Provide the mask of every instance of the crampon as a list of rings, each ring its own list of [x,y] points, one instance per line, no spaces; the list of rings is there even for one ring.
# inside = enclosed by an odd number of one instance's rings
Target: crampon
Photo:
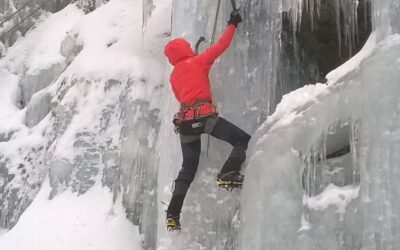
[[[179,220],[179,216],[167,216],[167,222],[166,220],[167,230],[170,232],[181,231],[181,228]]]
[[[244,178],[245,177],[238,172],[228,172],[230,173],[223,174],[219,174],[217,178],[217,183],[218,187],[227,189],[228,191],[232,191],[233,189],[242,188],[242,185]]]

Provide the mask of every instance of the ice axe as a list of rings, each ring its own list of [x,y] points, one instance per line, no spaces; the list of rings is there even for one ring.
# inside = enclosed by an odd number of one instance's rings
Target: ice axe
[[[221,0],[218,0],[217,4],[217,8],[215,17],[213,30],[210,42],[211,45],[214,44],[215,40],[215,37],[217,25],[219,13],[220,12]],[[239,9],[237,7],[235,0],[231,0],[231,4],[234,11],[238,11]],[[198,44],[206,40],[200,37],[199,41],[198,39]]]
[[[237,7],[235,0],[231,0],[232,7],[234,11],[238,11],[239,9]]]
[[[196,55],[199,54],[199,47],[201,43],[206,41],[205,37],[201,36],[200,37],[196,43],[195,46],[195,53]]]

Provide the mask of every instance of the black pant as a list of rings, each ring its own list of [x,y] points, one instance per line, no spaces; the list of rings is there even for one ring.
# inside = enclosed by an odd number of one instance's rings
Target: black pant
[[[181,135],[180,138],[183,157],[182,169],[180,171],[176,180],[172,198],[167,211],[167,215],[179,216],[187,191],[195,176],[198,167],[201,150],[201,139],[200,135]],[[229,143],[233,146],[231,153],[221,169],[221,173],[227,173],[233,171],[240,171],[242,163],[245,161],[246,157],[245,151],[246,151],[251,136],[233,124],[222,118],[217,116],[206,119],[204,133],[212,135],[214,137]]]

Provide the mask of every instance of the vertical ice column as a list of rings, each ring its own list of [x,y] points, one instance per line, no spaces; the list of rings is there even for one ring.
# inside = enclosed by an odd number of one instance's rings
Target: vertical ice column
[[[248,132],[253,133],[258,126],[263,122],[274,106],[279,57],[281,22],[281,13],[284,3],[280,1],[237,1],[243,17],[243,23],[239,25],[232,45],[216,63],[210,74],[213,93],[213,101],[217,105],[220,115],[231,121]],[[190,249],[202,246],[208,249],[216,246],[217,249],[237,249],[239,219],[239,194],[216,190],[215,177],[227,156],[231,145],[211,139],[209,157],[205,159],[205,147],[203,147],[198,173],[185,201],[181,220],[183,227],[191,233],[181,235],[180,239],[174,243],[174,248]],[[193,45],[200,36],[204,36],[210,39],[213,28],[217,1],[193,1],[175,0],[173,6],[172,37],[183,36]],[[180,169],[181,159],[179,146],[172,132],[170,122],[172,115],[177,107],[168,88],[165,96],[173,100],[163,104],[164,109],[159,142],[159,197],[161,201],[167,202],[170,197],[171,184]],[[217,26],[217,39],[224,29],[232,8],[229,1],[222,1],[221,9]],[[165,235],[163,210],[160,210],[159,242],[163,244],[170,238]],[[291,1],[290,5],[297,6],[296,1]]]
[[[237,123],[247,131],[251,133],[256,129],[269,113],[273,110],[276,97],[275,94],[276,90],[280,43],[279,37],[281,30],[281,11],[282,5],[281,1],[237,1],[244,21],[239,25],[233,42],[230,48],[225,53],[222,59],[215,66],[212,74],[214,94],[214,99],[218,105],[221,113],[230,120]],[[229,2],[222,11],[220,25],[220,31],[224,28],[228,19],[231,8]]]
[[[387,93],[399,93],[398,86],[390,83],[397,82],[400,76],[398,69],[393,70],[399,63],[400,54],[398,45],[397,50],[393,49],[389,52],[387,51],[382,59],[376,58],[375,72],[365,70],[362,80],[380,87],[373,95],[376,100],[375,105],[367,112],[371,113],[364,125],[361,149],[362,156],[361,160],[361,196],[362,208],[361,213],[363,221],[362,240],[362,249],[396,249],[400,248],[399,224],[399,218],[400,204],[397,200],[400,193],[400,188],[399,184],[400,172],[397,165],[400,159],[398,134],[399,134],[399,100],[398,95],[391,95]],[[389,1],[373,1],[373,22],[378,40],[382,40],[394,33],[400,33],[399,17],[400,13],[400,3],[395,0]]]
[[[153,0],[143,0],[143,4],[142,21],[142,32],[144,33],[146,29],[147,23],[151,15],[153,10],[154,10],[155,6],[153,2]]]
[[[373,62],[370,67],[363,69],[359,81],[368,86],[373,86],[374,90],[362,89],[358,90],[365,96],[369,96],[369,105],[363,110],[365,114],[362,126],[360,140],[360,161],[361,191],[360,196],[361,200],[362,236],[362,250],[379,249],[400,249],[400,203],[398,199],[400,192],[399,180],[400,176],[400,170],[398,166],[400,159],[400,125],[400,100],[399,96],[400,90],[398,83],[400,76],[400,45],[397,40],[397,45],[393,45],[388,49],[383,50],[379,56],[375,56],[369,61]]]
[[[224,238],[217,236],[218,225],[225,224],[229,224],[230,218],[224,218],[222,223],[220,214],[215,212],[221,208],[217,207],[216,195],[217,189],[215,183],[215,177],[219,168],[223,162],[219,153],[214,154],[214,151],[219,152],[219,146],[213,145],[208,159],[205,159],[203,151],[195,181],[191,186],[184,204],[183,210],[181,216],[181,222],[183,227],[183,231],[178,237],[173,240],[172,244],[168,243],[171,239],[165,228],[165,214],[166,206],[159,209],[159,228],[158,232],[159,246],[163,249],[199,249],[201,246],[208,250],[217,245],[217,249],[221,249],[221,245],[223,245]],[[168,203],[171,196],[171,192],[173,188],[173,181],[177,175],[182,163],[179,141],[179,136],[173,132],[173,126],[171,122],[174,112],[177,112],[179,105],[175,99],[169,86],[166,86],[162,101],[161,119],[162,123],[160,128],[159,139],[157,144],[158,166],[158,178],[159,182],[158,191],[159,202]],[[184,37],[189,43],[194,44],[201,35],[210,38],[214,17],[216,1],[192,1],[178,0],[173,2],[172,37]],[[224,226],[220,233],[224,234],[227,230]],[[167,75],[166,79],[170,79]]]
[[[391,0],[385,1],[381,0],[379,1],[372,1],[373,9],[373,20],[374,28],[378,34],[378,38],[383,38],[392,33],[400,33],[400,24],[399,20],[400,6],[400,2],[396,0]]]
[[[208,158],[205,157],[205,146],[203,148],[196,178],[190,189],[184,204],[181,220],[184,230],[178,239],[174,239],[173,249],[197,249],[201,246],[207,249],[236,249],[237,224],[239,200],[237,193],[229,193],[224,190],[218,190],[215,181],[216,176],[228,155],[231,148],[228,144],[214,140],[211,140]],[[178,104],[168,86],[165,95],[162,112],[163,117],[159,138],[158,152],[159,158],[159,197],[161,201],[168,203],[171,196],[172,182],[176,177],[182,163],[178,136],[173,133],[171,122],[172,114],[178,110]],[[193,45],[200,36],[205,36],[209,40],[211,36],[216,9],[217,1],[182,1],[174,1],[174,7],[172,25],[173,29],[172,37],[183,36]],[[221,113],[224,117],[223,107],[228,107],[227,111],[232,110],[227,103],[228,101],[234,103],[233,99],[239,100],[240,96],[232,94],[239,89],[238,82],[224,77],[223,84],[232,89],[225,95],[224,90],[218,89],[218,79],[213,78],[211,83],[214,93],[220,93],[221,98],[214,96],[215,104],[221,109]],[[216,38],[218,38],[225,27],[231,8],[230,1],[223,1],[218,21]],[[159,245],[166,247],[169,236],[165,233],[164,210],[160,209]],[[235,66],[233,62],[229,64],[230,70],[223,66],[220,71],[216,66],[210,75],[213,76],[222,70],[225,75],[236,67],[243,67],[243,65]],[[215,66],[230,58],[228,54],[224,54]],[[240,110],[248,110],[242,100]],[[239,126],[244,127],[246,123],[238,123]],[[208,44],[203,46],[199,49],[203,51]],[[238,112],[235,117],[241,117]],[[238,34],[235,39],[240,39]],[[246,77],[241,74],[241,78]]]
[[[341,53],[342,41],[342,36],[346,37],[345,38],[345,42],[349,49],[350,55],[352,54],[353,46],[356,42],[358,35],[357,25],[358,15],[357,8],[358,10],[359,0],[335,0],[336,23],[338,40],[339,46],[339,53]]]

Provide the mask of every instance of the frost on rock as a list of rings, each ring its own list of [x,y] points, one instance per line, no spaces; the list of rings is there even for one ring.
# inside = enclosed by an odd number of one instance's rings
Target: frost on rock
[[[39,123],[50,111],[50,103],[52,98],[51,94],[45,91],[44,91],[37,93],[33,96],[26,109],[26,115],[25,122],[27,127],[31,128]]]
[[[163,69],[157,54],[150,50],[161,47],[165,37],[160,35],[168,33],[168,26],[162,26],[164,20],[156,11],[154,15],[156,23],[150,19],[148,25],[157,28],[146,34],[152,45],[146,51],[140,51],[141,17],[142,5],[141,1],[114,0],[86,16],[73,5],[47,18],[12,47],[1,65],[5,73],[4,77],[10,85],[4,95],[14,97],[2,100],[8,105],[4,112],[12,113],[19,122],[12,139],[2,146],[1,184],[1,195],[0,220],[2,227],[13,227],[21,214],[36,196],[46,176],[49,180],[50,190],[48,198],[53,200],[71,190],[76,196],[85,196],[97,186],[102,185],[112,192],[112,202],[124,204],[128,219],[136,224],[143,235],[143,245],[150,249],[156,247],[157,213],[157,184],[155,180],[157,173],[154,151],[160,126],[159,113],[159,98],[162,88]],[[32,156],[26,158],[26,167],[18,165],[25,155]],[[24,177],[18,171],[26,172],[29,177]],[[54,33],[51,40],[46,33]],[[7,129],[0,127],[0,133]]]
[[[4,43],[6,48],[13,45],[18,39],[33,27],[38,20],[43,15],[49,10],[54,10],[54,1],[46,1],[40,0],[36,1],[20,0],[3,0],[0,4],[0,43]]]
[[[23,103],[29,103],[33,94],[43,89],[48,86],[62,73],[65,68],[65,63],[58,63],[60,64],[55,64],[48,68],[40,70],[37,72],[31,72],[33,73],[28,72],[21,81],[20,86],[21,84],[21,90],[23,94]]]
[[[64,58],[59,54],[59,47],[66,30],[70,28],[75,19],[82,15],[75,7],[71,6],[60,13],[49,16],[43,16],[35,30],[20,38],[14,46],[10,47],[6,55],[0,62],[1,94],[0,133],[1,141],[0,145],[1,149],[0,157],[1,171],[0,178],[1,187],[0,198],[1,202],[0,209],[0,226],[7,228],[13,227],[17,222],[21,214],[32,201],[39,190],[47,174],[50,147],[55,137],[53,131],[48,129],[52,123],[51,117],[47,116],[50,111],[50,101],[52,96],[44,90],[39,94],[35,95],[31,103],[31,96],[53,82],[61,72]],[[27,105],[26,110],[22,108]]]

